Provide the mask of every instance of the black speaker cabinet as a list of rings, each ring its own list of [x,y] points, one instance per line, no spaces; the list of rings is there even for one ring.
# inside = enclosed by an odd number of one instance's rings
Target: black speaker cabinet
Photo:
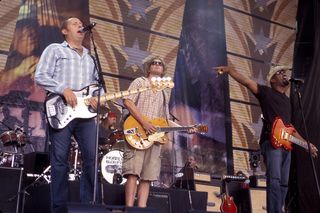
[[[23,168],[0,167],[0,212],[11,213],[15,212],[19,213],[20,202],[22,197],[20,192],[22,181]]]
[[[171,213],[171,204],[170,193],[168,192],[157,190],[157,188],[154,188],[152,187],[149,193],[149,196],[147,206],[156,209],[158,209],[159,213]]]
[[[33,152],[24,155],[24,169],[26,173],[39,174],[41,174],[49,165],[49,154],[47,153],[37,152]]]

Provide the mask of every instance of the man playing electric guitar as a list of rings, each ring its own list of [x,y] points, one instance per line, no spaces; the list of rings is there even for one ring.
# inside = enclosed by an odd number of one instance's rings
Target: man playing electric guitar
[[[85,48],[82,44],[85,35],[81,30],[84,24],[78,18],[72,17],[63,22],[61,28],[61,32],[66,41],[59,43],[50,44],[43,52],[36,70],[35,77],[36,83],[49,92],[63,96],[67,104],[74,108],[78,105],[76,96],[74,91],[98,82],[98,75],[92,58],[89,53],[89,50]],[[83,164],[82,166],[83,170],[80,181],[80,198],[81,202],[88,203],[93,201],[95,157],[95,133],[96,125],[95,118],[85,118],[74,119],[63,128],[56,129],[48,125],[49,139],[51,143],[50,148],[51,180],[51,213],[66,211],[66,205],[68,201],[69,195],[68,177],[69,165],[68,159],[71,141],[71,136],[74,135],[79,145]],[[89,104],[95,109],[97,108],[97,101],[93,98],[88,99]]]
[[[127,143],[125,143],[125,147],[123,159],[123,166],[122,171],[124,176],[127,180],[125,187],[125,200],[126,206],[134,206],[135,195],[137,194],[137,205],[140,207],[146,207],[151,181],[158,180],[161,165],[160,158],[161,144],[155,143],[147,149],[138,150],[134,148]],[[168,104],[169,98],[165,91],[148,91],[143,93],[135,95],[131,95],[124,99],[124,103],[133,118],[138,121],[148,135],[156,132],[156,127],[144,117],[151,119],[158,118],[164,118],[169,121],[169,113]],[[145,63],[145,70],[148,77],[140,77],[134,80],[129,86],[129,90],[148,86],[153,77],[161,77],[165,75],[166,66],[162,58],[157,56],[152,58]],[[169,125],[174,125],[174,122],[169,122]],[[137,187],[137,180],[139,180],[139,183]]]
[[[256,97],[260,104],[264,119],[264,123],[260,139],[261,152],[264,157],[265,165],[266,163],[267,187],[267,209],[268,213],[281,213],[283,208],[287,191],[291,158],[291,154],[288,150],[281,148],[275,149],[271,143],[272,136],[272,125],[275,119],[279,117],[288,125],[291,121],[291,106],[289,98],[287,97],[285,93],[289,87],[289,80],[286,73],[290,68],[283,66],[273,66],[267,76],[267,82],[268,86],[259,85],[254,81],[249,78],[244,76],[231,67],[223,66],[212,68],[220,74],[227,73],[238,82],[249,89]],[[298,132],[294,131],[292,133],[294,137],[299,138],[305,143],[307,142],[300,136]],[[312,145],[311,153],[315,158],[317,155],[317,148]]]

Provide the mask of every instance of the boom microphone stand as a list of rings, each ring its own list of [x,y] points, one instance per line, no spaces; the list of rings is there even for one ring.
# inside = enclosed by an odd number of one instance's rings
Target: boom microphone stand
[[[306,122],[302,105],[300,87],[302,83],[303,82],[297,81],[292,81],[292,82],[294,85],[294,90],[297,95],[298,99],[298,102],[302,117],[303,122],[303,126],[305,130],[307,142],[309,155],[311,161],[312,169],[314,177],[316,183],[317,193],[318,191],[318,196],[320,199],[320,191],[319,184],[316,171],[314,161],[311,152],[311,147],[308,133],[307,129]]]
[[[97,110],[96,129],[96,134],[95,153],[95,163],[94,172],[95,170],[94,178],[94,182],[93,199],[92,203],[95,204],[96,202],[97,197],[96,196],[97,192],[98,168],[98,149],[99,133],[100,105],[101,92],[101,88],[103,89],[106,94],[106,86],[104,81],[103,78],[101,66],[94,39],[92,31],[92,27],[90,30],[89,28],[89,32],[93,47],[95,55],[94,55],[93,59],[95,66],[96,69],[98,73],[99,79],[99,84],[97,98],[98,98],[97,105],[98,105]],[[102,196],[102,202],[103,200],[103,194]]]

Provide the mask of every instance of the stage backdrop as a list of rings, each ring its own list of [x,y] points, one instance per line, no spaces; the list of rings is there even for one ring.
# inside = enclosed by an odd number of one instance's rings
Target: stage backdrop
[[[226,173],[227,160],[226,151],[226,119],[229,114],[229,102],[225,100],[229,95],[223,76],[218,76],[212,71],[212,67],[218,66],[222,64],[226,64],[226,51],[224,30],[223,7],[222,1],[186,1],[182,30],[181,34],[176,67],[174,75],[175,88],[172,90],[170,108],[172,113],[176,118],[180,122],[185,125],[198,123],[207,124],[209,130],[207,134],[203,135],[198,134],[192,135],[183,134],[176,133],[174,139],[174,150],[176,150],[178,165],[183,164],[183,157],[189,153],[194,155],[198,163],[198,168],[206,171],[210,171],[213,175],[217,174],[220,175]]]
[[[293,43],[295,39],[295,27],[296,1],[284,0],[280,1],[222,0],[70,0],[54,0],[50,1],[36,0],[1,0],[0,5],[0,110],[0,133],[20,127],[26,133],[35,150],[44,152],[48,143],[45,137],[45,121],[43,110],[44,91],[35,85],[33,79],[35,68],[41,53],[49,43],[63,41],[58,29],[62,20],[71,16],[80,16],[85,25],[94,22],[98,23],[93,30],[108,92],[116,92],[120,90],[126,90],[133,79],[144,74],[142,65],[151,55],[161,55],[168,65],[168,75],[174,78],[177,87],[173,88],[170,107],[173,113],[182,124],[204,123],[208,125],[210,131],[204,135],[190,135],[175,133],[170,143],[163,147],[162,176],[158,184],[162,186],[168,186],[173,176],[185,163],[188,154],[194,154],[201,170],[216,175],[241,170],[248,174],[253,174],[249,162],[250,153],[259,149],[257,140],[261,129],[260,112],[257,101],[246,89],[226,76],[216,76],[210,67],[226,64],[236,67],[240,72],[254,78],[264,85],[266,76],[271,64],[292,64]],[[118,128],[121,128],[123,110],[121,101],[110,102],[110,107],[118,116]],[[30,144],[22,148],[25,153],[33,151]],[[86,38],[85,46],[91,49],[89,38]],[[0,147],[1,151],[12,147]]]

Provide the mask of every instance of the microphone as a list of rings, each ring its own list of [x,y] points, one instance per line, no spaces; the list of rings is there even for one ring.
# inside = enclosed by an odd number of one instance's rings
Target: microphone
[[[86,26],[81,28],[78,32],[83,33],[88,32],[86,31],[90,31],[95,27],[96,23],[97,22],[94,22],[90,23],[90,24]]]
[[[304,83],[304,79],[298,78],[290,78],[289,81],[296,84],[303,84]]]

